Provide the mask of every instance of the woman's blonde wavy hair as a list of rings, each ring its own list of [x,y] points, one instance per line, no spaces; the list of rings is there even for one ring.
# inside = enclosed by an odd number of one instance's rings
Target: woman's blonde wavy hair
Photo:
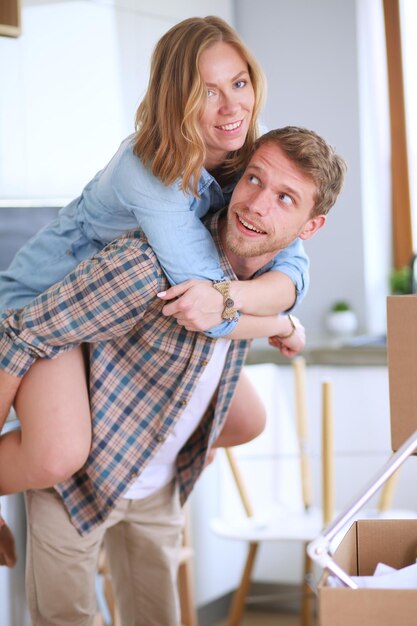
[[[221,170],[226,176],[244,167],[258,134],[258,117],[261,110],[266,89],[264,75],[257,61],[243,43],[236,32],[223,20],[213,15],[202,18],[189,18],[172,27],[158,42],[152,56],[150,78],[147,91],[136,112],[136,134],[134,152],[142,161],[164,184],[169,185],[181,178],[180,188],[198,197],[198,183],[206,157],[206,148],[200,129],[199,121],[206,99],[206,89],[199,72],[199,62],[202,53],[214,43],[224,42],[234,47],[247,64],[255,96],[253,113],[245,143],[240,149],[229,154]]]

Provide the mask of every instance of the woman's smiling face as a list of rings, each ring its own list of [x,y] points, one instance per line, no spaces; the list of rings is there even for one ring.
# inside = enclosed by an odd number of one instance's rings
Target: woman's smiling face
[[[206,87],[207,99],[200,120],[201,131],[206,147],[206,158],[205,165],[206,169],[214,169],[223,163],[228,153],[240,149],[244,144],[253,112],[255,97],[253,88],[250,78],[247,63],[232,45],[222,42],[218,42],[206,49],[201,55],[199,67],[201,77]]]

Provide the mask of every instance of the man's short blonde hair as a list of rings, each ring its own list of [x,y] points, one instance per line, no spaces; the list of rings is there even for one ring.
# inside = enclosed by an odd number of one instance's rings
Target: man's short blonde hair
[[[254,152],[262,145],[266,143],[272,143],[278,146],[284,153],[301,171],[315,182],[317,187],[311,217],[327,214],[332,206],[334,205],[343,185],[347,167],[343,158],[338,155],[330,144],[315,132],[302,127],[289,126],[278,129],[272,130],[261,136],[254,144]]]

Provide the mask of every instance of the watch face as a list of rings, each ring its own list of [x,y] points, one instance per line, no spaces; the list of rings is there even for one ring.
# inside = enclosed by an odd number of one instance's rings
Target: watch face
[[[227,298],[224,303],[225,307],[230,308],[234,307],[234,303],[233,299],[229,298]]]

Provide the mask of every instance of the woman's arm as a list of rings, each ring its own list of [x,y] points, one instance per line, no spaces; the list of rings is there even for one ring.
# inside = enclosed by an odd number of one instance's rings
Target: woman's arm
[[[205,279],[208,283],[225,279],[221,266],[217,249],[218,239],[211,231],[217,232],[217,225],[211,226],[211,220],[205,220],[208,227],[200,219],[208,208],[207,199],[203,195],[200,201],[192,199],[174,186],[166,187],[154,180],[145,181],[149,186],[132,189],[132,183],[126,180],[124,185],[120,185],[119,193],[131,207],[139,225],[143,230],[174,290],[169,297],[178,297],[177,287],[186,282]],[[308,281],[308,260],[301,241],[297,240],[281,251],[269,265],[275,275],[273,279],[256,278],[253,285],[237,282],[232,285],[232,291],[241,312],[256,315],[269,315],[291,309],[297,301],[301,300],[306,290]],[[213,337],[228,336],[236,325],[236,321],[224,321],[221,317],[223,307],[221,296],[207,291],[204,298],[191,296],[192,305],[187,297],[178,305],[193,310],[192,314],[201,319],[201,323],[196,325],[195,330],[205,332]]]
[[[289,276],[279,271],[269,271],[251,280],[243,281],[232,281],[230,285],[230,291],[236,307],[241,313],[246,314],[264,316],[276,314],[291,310],[297,302],[297,292],[296,287]]]
[[[158,294],[161,299],[168,300],[176,298],[164,306],[163,311],[164,315],[173,315],[179,322],[187,320],[187,329],[198,332],[207,331],[221,322],[221,316],[223,308],[223,299],[220,293],[214,289],[210,281],[190,280]],[[278,271],[270,271],[254,279],[246,281],[231,281],[230,290],[236,309],[241,313],[256,316],[265,316],[278,314],[289,310],[294,306],[296,299],[296,287],[288,276]],[[239,338],[233,333],[236,328],[228,334],[228,338]]]

